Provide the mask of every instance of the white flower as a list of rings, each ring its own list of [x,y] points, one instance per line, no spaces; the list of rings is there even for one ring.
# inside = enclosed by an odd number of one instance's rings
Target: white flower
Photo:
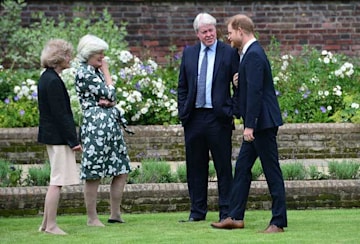
[[[327,106],[327,110],[329,111],[332,110],[332,106],[328,105],[330,106]]]
[[[352,103],[351,106],[351,108],[358,109],[359,109],[359,105],[360,106],[358,103]]]
[[[349,78],[354,72],[354,70],[352,69],[346,72],[345,73]]]
[[[141,114],[146,114],[148,112],[148,108],[144,107],[140,110]]]
[[[326,64],[330,63],[330,59],[327,57],[324,58],[324,63]]]
[[[128,63],[132,58],[133,60],[133,56],[129,51],[125,50],[121,50],[123,51],[120,51],[120,53],[118,57],[121,62],[124,63]]]
[[[327,50],[323,50],[321,53],[321,55],[326,56],[328,54]]]
[[[341,96],[342,94],[341,88],[338,84],[337,86],[333,88],[333,94],[337,96]]]
[[[18,94],[19,93],[21,89],[20,86],[15,86],[14,89],[14,93]]]

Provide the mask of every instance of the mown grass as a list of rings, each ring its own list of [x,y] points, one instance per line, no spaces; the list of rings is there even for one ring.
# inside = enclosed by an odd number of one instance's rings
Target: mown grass
[[[64,231],[68,232],[68,236],[58,236],[42,233],[37,231],[41,221],[41,216],[36,217],[6,218],[0,218],[0,243],[38,243],[69,243],[73,244],[82,243],[173,243],[204,243],[208,244],[217,243],[331,243],[359,243],[360,237],[359,227],[360,223],[360,209],[335,209],[331,210],[292,210],[288,211],[289,226],[283,234],[263,234],[258,232],[265,228],[270,218],[270,211],[259,210],[246,211],[245,229],[239,230],[220,230],[211,228],[210,223],[217,220],[217,212],[209,212],[206,221],[194,223],[179,223],[178,220],[188,218],[188,213],[182,212],[171,213],[125,214],[123,216],[127,223],[123,224],[106,224],[106,228],[90,227],[86,226],[86,215],[58,216],[58,224]],[[105,223],[108,215],[100,215],[101,220]]]

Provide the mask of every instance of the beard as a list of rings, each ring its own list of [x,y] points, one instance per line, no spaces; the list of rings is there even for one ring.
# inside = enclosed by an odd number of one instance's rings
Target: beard
[[[240,50],[242,50],[243,45],[242,42],[234,40],[231,41],[231,46],[234,48],[236,48]]]

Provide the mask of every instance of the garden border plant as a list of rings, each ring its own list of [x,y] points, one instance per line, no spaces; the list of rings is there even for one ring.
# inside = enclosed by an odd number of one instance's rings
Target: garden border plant
[[[37,20],[28,27],[22,27],[20,21],[13,21],[19,18],[24,1],[13,1],[5,0],[2,4],[5,10],[0,26],[0,33],[2,37],[6,37],[4,48],[4,59],[0,59],[0,87],[3,91],[0,103],[0,127],[29,127],[38,125],[36,81],[40,75],[39,54],[42,45],[50,38],[64,38],[72,42],[75,47],[79,38],[90,30],[94,35],[99,35],[108,42],[111,48],[106,54],[111,65],[111,72],[118,91],[118,106],[131,125],[178,124],[177,112],[176,91],[180,55],[175,53],[176,47],[169,47],[168,63],[163,66],[158,65],[148,54],[140,58],[135,56],[127,50],[126,35],[126,23],[121,23],[117,26],[106,9],[101,14],[96,13],[89,19],[74,18],[70,21],[65,21],[62,15],[55,19],[47,17],[42,12],[34,13],[33,19]],[[267,48],[273,71],[275,85],[284,121],[288,123],[312,123],[343,122],[360,123],[360,89],[352,89],[358,86],[360,75],[359,61],[341,54],[304,46],[300,54],[296,56],[280,53],[280,43],[274,39]],[[72,107],[77,124],[81,121],[79,104],[74,87],[74,75],[77,65],[75,60],[73,67],[63,72],[63,78],[71,96]],[[5,68],[5,63],[18,64]],[[74,9],[75,12],[82,9]]]
[[[305,167],[303,163],[296,161],[280,165],[285,180],[311,180],[334,179],[360,179],[360,162],[348,160],[339,161],[333,160],[328,162],[328,172],[319,171],[318,166],[312,165]],[[185,164],[179,164],[174,172],[171,170],[170,163],[162,160],[152,159],[146,159],[133,169],[128,178],[128,184],[157,183],[186,183],[186,168]],[[26,176],[24,177],[24,173],[20,166],[14,166],[9,162],[0,159],[0,187],[7,187],[30,186],[47,186],[50,178],[50,167],[48,162],[43,165],[35,165],[30,167]],[[256,160],[252,172],[252,181],[264,179],[263,171],[261,165],[260,160]],[[216,177],[214,165],[211,161],[209,167],[209,181],[216,181]],[[101,184],[109,184],[111,179],[102,179]]]

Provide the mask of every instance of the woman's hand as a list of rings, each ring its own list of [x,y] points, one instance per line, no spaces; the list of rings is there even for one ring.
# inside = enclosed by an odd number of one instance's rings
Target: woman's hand
[[[106,59],[107,58],[103,58],[102,60],[102,64],[100,68],[99,68],[102,72],[104,75],[105,81],[107,86],[108,85],[114,85],[114,83],[113,83],[109,69],[108,63]]]
[[[100,98],[98,104],[98,105],[102,107],[106,107],[106,108],[115,106],[115,102],[112,102],[106,99],[102,98]]]
[[[74,151],[82,151],[82,146],[80,144],[76,146],[72,148],[70,148]]]

